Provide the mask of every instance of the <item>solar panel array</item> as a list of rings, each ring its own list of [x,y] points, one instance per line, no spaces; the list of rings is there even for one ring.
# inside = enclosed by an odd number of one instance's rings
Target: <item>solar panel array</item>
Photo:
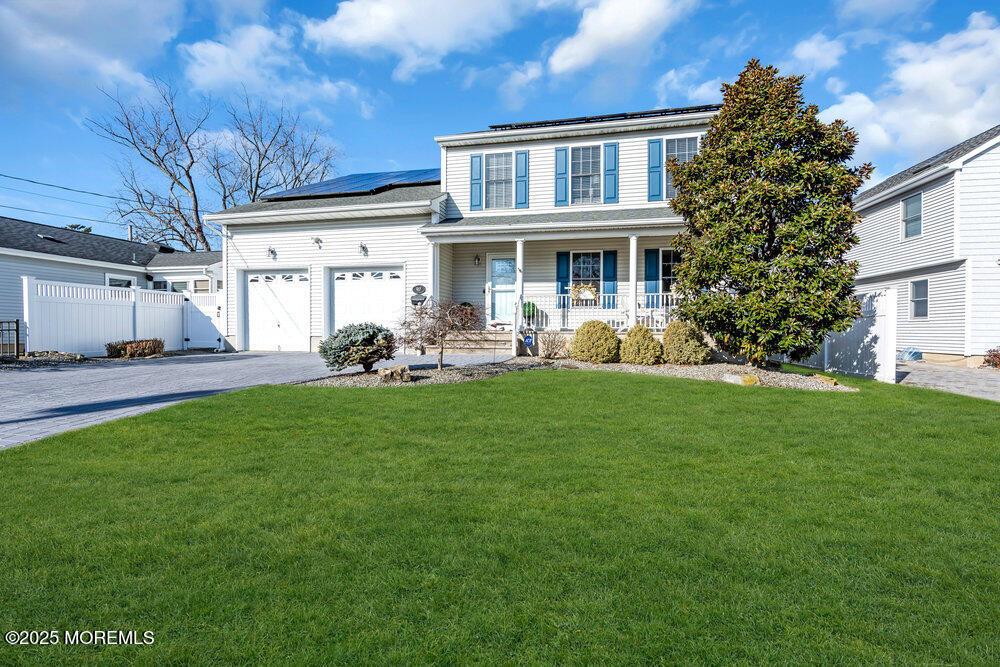
[[[266,200],[273,200],[354,194],[371,194],[397,186],[431,184],[440,182],[440,168],[352,174],[291,189],[267,196]]]

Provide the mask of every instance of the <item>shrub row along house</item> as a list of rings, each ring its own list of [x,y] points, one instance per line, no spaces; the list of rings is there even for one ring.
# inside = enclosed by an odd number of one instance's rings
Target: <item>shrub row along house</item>
[[[684,223],[668,206],[673,190],[665,165],[668,159],[688,160],[697,153],[699,140],[718,105],[600,116],[497,125],[483,131],[437,137],[442,162],[439,169],[348,176],[290,191],[208,217],[224,227],[223,260],[228,285],[227,336],[237,350],[314,350],[325,336],[345,324],[368,321],[395,327],[412,297],[471,303],[484,309],[486,325],[510,331],[520,326],[571,331],[587,320],[598,319],[620,328],[636,321],[661,331],[669,320],[674,267],[679,259],[670,242]]]

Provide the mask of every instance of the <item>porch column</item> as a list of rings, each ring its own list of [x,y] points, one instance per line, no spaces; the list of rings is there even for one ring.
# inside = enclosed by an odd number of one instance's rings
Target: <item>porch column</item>
[[[427,295],[428,299],[435,298],[439,295],[438,285],[439,273],[439,244],[434,241],[428,241],[428,274]]]
[[[524,239],[516,239],[515,266],[514,301],[514,308],[512,346],[512,354],[516,356],[518,352],[518,335],[522,321],[522,317],[524,290],[524,274],[523,270],[524,262]]]
[[[638,240],[637,235],[629,235],[629,285],[628,294],[631,301],[628,310],[628,324],[630,328],[636,324],[638,303],[637,276]]]

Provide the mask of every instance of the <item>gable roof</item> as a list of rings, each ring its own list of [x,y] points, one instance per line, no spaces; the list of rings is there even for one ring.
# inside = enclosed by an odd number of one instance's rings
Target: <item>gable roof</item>
[[[206,267],[222,261],[222,251],[197,251],[195,252],[182,252],[162,253],[156,254],[146,266],[153,268],[190,267]]]
[[[261,200],[270,201],[286,199],[298,199],[314,197],[326,197],[350,195],[371,195],[402,186],[439,184],[441,179],[440,168],[421,169],[387,172],[372,172],[347,175],[291,189],[266,196]]]
[[[144,267],[161,252],[162,245],[136,242],[92,233],[87,233],[6,217],[0,217],[0,247],[80,259],[134,266],[138,268]]]
[[[341,196],[315,196],[299,199],[262,200],[223,210],[211,215],[213,217],[234,214],[333,207],[342,207],[387,204],[422,201],[427,202],[442,194],[439,183],[431,185],[394,185],[390,188],[373,194],[360,194]]]
[[[858,203],[863,202],[881,193],[894,188],[914,177],[931,169],[951,162],[1000,136],[1000,124],[907,168],[889,177],[857,195],[854,201]]]

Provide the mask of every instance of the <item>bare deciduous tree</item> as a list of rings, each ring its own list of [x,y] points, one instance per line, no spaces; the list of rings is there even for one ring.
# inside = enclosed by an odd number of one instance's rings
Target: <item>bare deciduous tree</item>
[[[400,339],[403,345],[420,349],[425,354],[427,346],[438,346],[438,370],[443,368],[444,351],[448,344],[459,346],[475,345],[482,330],[484,319],[482,309],[476,306],[448,301],[439,302],[433,299],[429,299],[422,304],[409,306],[400,327]]]
[[[133,226],[136,239],[179,243],[189,250],[209,250],[214,234],[203,218],[204,214],[253,201],[274,192],[322,180],[332,173],[336,152],[315,129],[304,126],[299,116],[282,107],[274,109],[244,93],[237,104],[226,107],[226,125],[217,131],[206,128],[215,111],[211,99],[201,98],[194,109],[182,109],[175,89],[160,80],[151,98],[131,102],[118,94],[105,93],[115,109],[107,116],[86,121],[95,133],[125,148],[126,156],[120,167],[123,193],[127,199],[117,207],[122,222]]]

